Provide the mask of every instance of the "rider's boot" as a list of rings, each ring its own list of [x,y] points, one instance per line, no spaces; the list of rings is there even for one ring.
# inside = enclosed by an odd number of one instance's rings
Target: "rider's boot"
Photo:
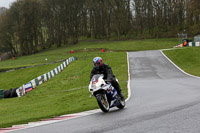
[[[118,94],[121,98],[122,99],[124,99],[124,95],[122,94],[120,85],[119,84],[116,80],[117,79],[113,79],[111,83],[112,83],[112,86],[116,89]]]
[[[120,91],[119,90],[118,95],[122,98],[120,99],[124,100],[124,96],[122,92]]]

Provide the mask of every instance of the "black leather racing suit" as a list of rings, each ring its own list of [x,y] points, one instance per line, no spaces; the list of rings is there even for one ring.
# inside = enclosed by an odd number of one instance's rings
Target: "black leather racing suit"
[[[93,67],[93,68],[90,75],[90,81],[92,77],[96,74],[103,74],[104,76],[104,78],[103,79],[111,82],[111,85],[117,90],[118,94],[121,92],[121,88],[119,84],[116,80],[115,75],[114,75],[110,66],[106,64],[102,64],[102,66],[98,69],[95,67]]]

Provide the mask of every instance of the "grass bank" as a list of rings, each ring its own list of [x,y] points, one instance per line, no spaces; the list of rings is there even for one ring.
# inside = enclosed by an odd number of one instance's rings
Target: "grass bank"
[[[90,93],[88,90],[89,78],[92,67],[92,63],[91,60],[96,56],[101,56],[104,60],[105,63],[109,64],[112,68],[114,73],[119,80],[120,84],[123,89],[123,94],[124,92],[127,98],[127,79],[128,81],[127,72],[127,67],[126,52],[111,52],[107,53],[97,52],[88,52],[86,53],[81,53],[74,55],[79,58],[78,60],[73,62],[59,74],[55,77],[51,79],[47,82],[41,85],[23,97],[17,98],[6,99],[0,100],[0,127],[8,127],[17,124],[26,123],[30,121],[36,121],[47,118],[57,116],[64,114],[79,112],[93,109],[98,108],[97,104],[94,98],[89,98]],[[21,85],[22,82],[26,82],[30,79],[38,76],[57,66],[59,64],[54,64],[52,65],[44,66],[32,68],[25,69],[17,71],[0,74],[2,78],[1,82],[5,82],[5,80],[10,84],[15,87]],[[9,86],[7,83],[3,83],[5,88]]]
[[[156,50],[160,49],[171,48],[175,45],[177,45],[178,39],[174,38],[170,39],[166,39],[164,38],[162,39],[154,39],[138,40],[132,41],[134,40],[124,41],[83,41],[78,44],[74,45],[64,46],[60,48],[57,48],[53,47],[50,49],[43,51],[43,52],[32,55],[20,57],[17,57],[16,60],[11,59],[1,62],[0,63],[0,69],[16,68],[18,67],[29,66],[47,63],[53,62],[66,59],[71,56],[70,51],[74,49],[75,53],[82,51],[91,51],[96,52],[98,48],[99,50],[103,48],[109,50],[116,51],[120,51],[124,52],[129,51],[133,51],[152,50]],[[44,60],[47,58],[49,60]]]
[[[198,47],[188,47],[186,48],[178,49],[163,51],[171,60],[183,70],[188,73],[196,76],[200,76],[200,48]]]

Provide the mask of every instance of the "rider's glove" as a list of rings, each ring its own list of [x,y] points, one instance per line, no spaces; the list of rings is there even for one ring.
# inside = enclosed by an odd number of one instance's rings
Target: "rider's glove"
[[[109,81],[105,82],[108,84],[111,84],[111,82]]]
[[[106,82],[107,84],[111,84],[112,80],[111,78],[107,78]]]

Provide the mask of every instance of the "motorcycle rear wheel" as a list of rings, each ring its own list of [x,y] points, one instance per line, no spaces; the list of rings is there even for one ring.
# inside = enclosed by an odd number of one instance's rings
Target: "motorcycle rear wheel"
[[[109,103],[107,97],[108,96],[104,93],[100,94],[99,93],[96,97],[98,104],[101,110],[106,113],[107,112],[109,111],[110,107],[109,108]]]

